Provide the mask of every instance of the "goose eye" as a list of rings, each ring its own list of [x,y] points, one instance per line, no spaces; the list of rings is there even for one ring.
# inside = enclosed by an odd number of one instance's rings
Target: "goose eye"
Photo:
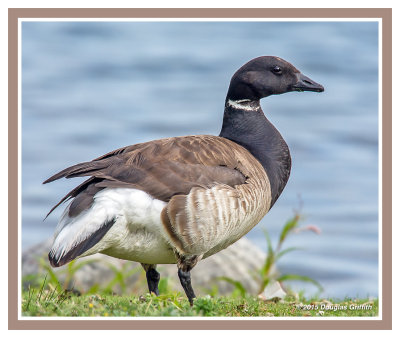
[[[273,73],[278,74],[282,74],[282,69],[278,66],[274,66],[272,70]]]

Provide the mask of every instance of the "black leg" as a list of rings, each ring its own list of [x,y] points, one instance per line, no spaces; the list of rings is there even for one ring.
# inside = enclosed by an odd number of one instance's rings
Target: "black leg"
[[[150,293],[154,293],[155,295],[159,296],[159,293],[158,286],[160,278],[160,274],[156,271],[156,265],[152,265],[142,264],[143,268],[145,269],[146,273],[147,282],[149,290]]]
[[[196,297],[191,284],[191,278],[190,271],[183,271],[183,270],[179,268],[178,271],[178,275],[182,286],[188,298],[191,307],[192,305],[193,307],[193,299],[196,298]]]
[[[160,278],[160,274],[154,269],[149,269],[146,273],[147,280],[149,291],[151,294],[152,292],[158,296],[159,296],[159,293],[158,286]]]

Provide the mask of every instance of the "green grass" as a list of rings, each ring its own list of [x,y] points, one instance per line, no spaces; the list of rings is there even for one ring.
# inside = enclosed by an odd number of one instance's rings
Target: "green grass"
[[[378,300],[361,300],[348,299],[338,302],[327,300],[320,301],[314,300],[297,300],[293,297],[287,297],[283,300],[277,301],[264,301],[254,297],[237,298],[231,297],[204,297],[195,299],[193,307],[190,306],[185,296],[179,293],[174,293],[158,296],[148,294],[141,296],[95,295],[79,295],[66,291],[58,292],[54,290],[41,288],[24,291],[22,297],[22,316],[39,316],[44,317],[49,316],[72,317],[114,317],[167,316],[178,317],[182,316],[245,317],[312,317],[343,316],[347,317],[372,316],[378,316]],[[363,306],[368,309],[352,309],[351,306]]]

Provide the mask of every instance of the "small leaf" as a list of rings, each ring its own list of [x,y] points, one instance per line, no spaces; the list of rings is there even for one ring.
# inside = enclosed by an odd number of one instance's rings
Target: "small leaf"
[[[99,284],[95,283],[97,284],[92,285],[88,291],[85,293],[90,294],[96,294],[99,290],[100,289]]]
[[[266,229],[262,229],[264,233],[265,238],[266,238],[268,250],[272,250],[272,244],[268,231]]]
[[[268,233],[265,229],[264,232],[264,234],[267,241],[268,250],[266,259],[263,267],[261,271],[261,276],[263,280],[268,274],[269,274],[271,266],[272,266],[275,260],[275,254],[273,250],[272,244]]]
[[[158,286],[160,294],[165,294],[169,293],[170,290],[168,284],[169,281],[168,278],[161,278]]]
[[[280,282],[290,280],[297,280],[307,282],[309,282],[313,284],[319,288],[319,292],[323,290],[323,288],[318,282],[311,278],[307,276],[298,275],[292,274],[285,274],[287,275],[283,275],[276,279]]]
[[[285,240],[290,231],[292,231],[298,224],[300,217],[297,213],[296,215],[287,222],[281,232],[278,246]]]
[[[275,257],[275,261],[279,261],[277,260],[282,257],[284,255],[290,252],[297,250],[302,250],[302,248],[298,247],[292,247],[288,248],[279,252]]]
[[[264,277],[266,278],[263,278],[260,288],[259,292],[257,293],[261,293],[269,283],[270,282],[270,278],[268,277]]]
[[[49,283],[55,284],[54,285],[58,288],[56,289],[62,290],[61,285],[57,275],[54,272],[49,266],[45,266],[45,270],[46,269],[48,274],[50,277]]]
[[[245,288],[241,282],[235,280],[228,277],[219,277],[218,280],[222,280],[227,282],[234,286],[236,290],[238,290],[241,296],[244,297],[245,297],[246,293],[246,289]]]
[[[73,261],[70,263],[71,265],[70,267],[69,265],[69,272],[72,274],[70,275],[76,274],[74,273],[83,267],[83,266],[100,261],[97,259],[91,259],[89,260],[85,260],[81,261],[78,263],[75,261]],[[74,264],[71,264],[72,262],[74,262]]]

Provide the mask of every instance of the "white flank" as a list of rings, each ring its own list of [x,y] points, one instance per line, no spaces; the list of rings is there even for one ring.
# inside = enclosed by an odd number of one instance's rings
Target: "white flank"
[[[62,258],[66,253],[95,232],[106,222],[115,219],[115,223],[99,242],[80,256],[88,256],[99,252],[119,258],[152,264],[161,263],[175,263],[175,257],[168,241],[168,236],[165,232],[159,215],[167,203],[153,198],[148,194],[140,190],[125,188],[116,188],[114,189],[105,189],[96,194],[91,208],[74,218],[68,217],[69,205],[65,210],[55,231],[54,242],[51,251],[58,260]]]

